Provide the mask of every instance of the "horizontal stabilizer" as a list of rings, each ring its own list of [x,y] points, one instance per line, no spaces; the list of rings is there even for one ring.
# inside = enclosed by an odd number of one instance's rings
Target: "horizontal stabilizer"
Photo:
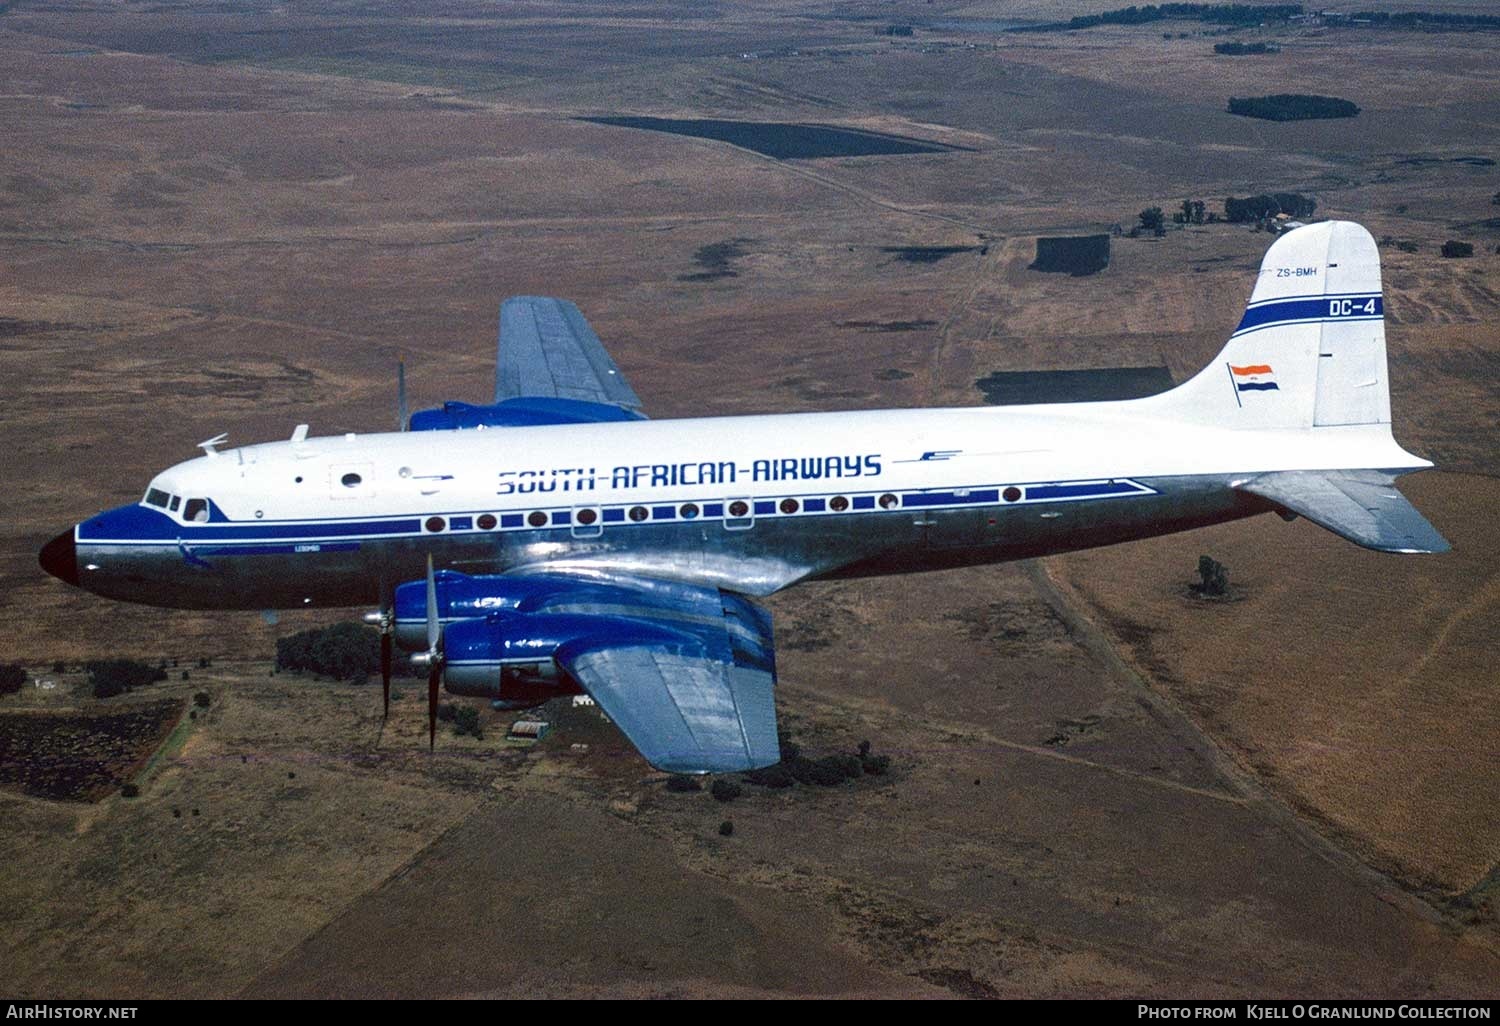
[[[1448,551],[1451,546],[1398,490],[1390,476],[1376,471],[1335,470],[1331,471],[1286,471],[1263,474],[1237,485],[1237,489],[1266,499],[1358,545],[1378,551],[1401,553],[1439,553]]]

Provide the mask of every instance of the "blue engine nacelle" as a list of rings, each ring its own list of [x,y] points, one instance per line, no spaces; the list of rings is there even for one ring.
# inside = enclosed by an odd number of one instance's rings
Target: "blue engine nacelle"
[[[479,405],[456,401],[448,401],[440,408],[417,411],[410,418],[409,431],[425,431],[631,421],[645,419],[642,415],[622,407],[585,401],[549,397],[528,396],[508,399],[490,405]]]
[[[620,592],[608,584],[591,582],[573,577],[538,575],[519,577],[496,575],[469,575],[445,569],[434,574],[439,622],[445,625],[508,611],[532,611],[561,599],[575,609],[586,603],[602,603]],[[398,585],[394,598],[396,644],[409,651],[420,651],[426,649],[426,582],[420,580]]]
[[[488,617],[456,621],[445,628],[443,639],[445,688],[453,694],[483,697],[504,702],[509,708],[523,708],[542,703],[556,696],[584,693],[555,663],[553,656],[560,645],[593,627],[593,618],[550,614],[538,616],[498,612]]]

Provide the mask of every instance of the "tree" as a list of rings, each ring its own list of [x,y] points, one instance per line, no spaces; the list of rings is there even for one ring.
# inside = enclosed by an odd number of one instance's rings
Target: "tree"
[[[1446,258],[1463,258],[1472,257],[1474,249],[1472,244],[1455,240],[1448,240],[1441,246],[1441,255]]]
[[[1143,230],[1150,231],[1157,235],[1164,234],[1165,216],[1161,207],[1151,207],[1140,212],[1139,219],[1140,225]]]
[[[133,660],[103,660],[90,662],[85,665],[94,698],[107,698],[166,679],[166,670]]]
[[[1226,594],[1228,589],[1227,567],[1207,555],[1201,555],[1198,562],[1198,572],[1201,582],[1192,586],[1193,590],[1204,596],[1220,597]]]
[[[0,665],[0,695],[19,692],[25,684],[28,678],[26,670],[19,664]]]

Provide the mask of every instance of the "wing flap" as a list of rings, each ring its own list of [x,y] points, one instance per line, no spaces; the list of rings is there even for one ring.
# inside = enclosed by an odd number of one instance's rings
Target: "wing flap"
[[[1260,475],[1235,487],[1239,490],[1259,496],[1361,546],[1379,551],[1399,553],[1442,553],[1452,547],[1406,498],[1396,488],[1391,476],[1373,471],[1283,471]]]
[[[771,765],[780,759],[774,708],[774,677],[768,672],[739,666],[715,656],[703,645],[668,645],[650,641],[635,645],[608,644],[594,648],[585,640],[559,653],[559,660],[654,767],[670,772],[697,773],[742,771]]]
[[[575,304],[553,297],[519,296],[506,300],[501,307],[495,395],[496,402],[519,397],[548,397],[612,405],[639,412],[642,403]]]

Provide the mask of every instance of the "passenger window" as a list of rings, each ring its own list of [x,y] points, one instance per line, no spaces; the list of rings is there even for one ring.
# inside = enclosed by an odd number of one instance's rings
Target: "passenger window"
[[[183,516],[186,521],[205,523],[209,521],[209,513],[207,501],[199,498],[188,499],[184,507]]]
[[[145,498],[146,504],[160,508],[164,508],[168,505],[169,495],[162,490],[154,488],[149,488]]]
[[[181,502],[181,498],[173,494],[170,498],[169,510],[175,512],[178,510]]]

